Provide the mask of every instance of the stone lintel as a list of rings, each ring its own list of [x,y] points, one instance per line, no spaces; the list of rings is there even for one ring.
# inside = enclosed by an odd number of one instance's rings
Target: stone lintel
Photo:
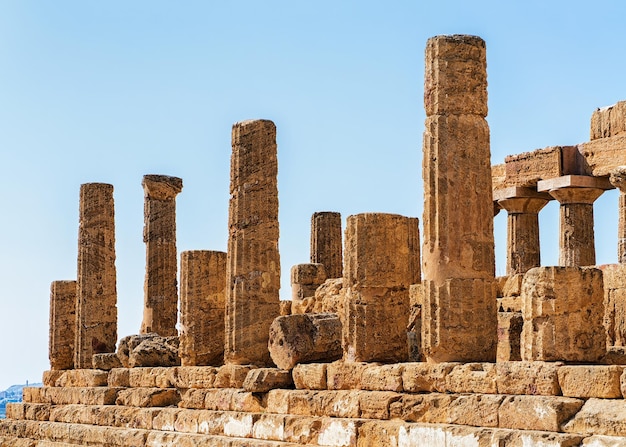
[[[548,179],[565,175],[580,175],[587,174],[588,169],[581,154],[576,146],[555,146],[505,157],[505,185],[510,186],[514,185],[519,186],[533,187],[541,180]]]
[[[540,192],[551,192],[555,190],[566,188],[592,188],[606,190],[613,189],[614,187],[606,177],[595,177],[583,175],[565,175],[558,177],[539,181],[537,184],[537,190]]]
[[[183,182],[181,178],[163,175],[144,175],[142,183],[146,197],[158,200],[169,200],[174,199],[176,195],[182,191],[183,186]]]

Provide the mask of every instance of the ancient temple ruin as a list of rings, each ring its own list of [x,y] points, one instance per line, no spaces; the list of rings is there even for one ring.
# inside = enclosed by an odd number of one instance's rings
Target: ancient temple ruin
[[[590,141],[573,146],[550,147],[507,157],[503,164],[491,166],[487,103],[486,45],[478,36],[435,36],[426,44],[425,71],[424,190],[423,243],[417,217],[372,212],[348,216],[343,230],[340,212],[319,211],[311,217],[311,262],[290,267],[292,300],[279,301],[280,276],[276,128],[269,120],[244,121],[233,125],[227,252],[200,250],[182,252],[177,266],[175,196],[183,190],[180,178],[157,175],[144,176],[146,265],[144,315],[138,333],[117,340],[117,310],[113,185],[89,184],[81,186],[77,279],[52,282],[50,296],[50,370],[43,373],[44,388],[24,388],[23,402],[7,405],[7,419],[0,422],[0,446],[188,446],[271,447],[294,446],[521,446],[626,446],[626,101],[592,112]],[[607,190],[619,189],[618,264],[596,266],[593,217],[593,202]],[[538,215],[551,199],[560,203],[559,266],[541,266]],[[493,217],[504,209],[508,216],[506,276],[495,277]]]

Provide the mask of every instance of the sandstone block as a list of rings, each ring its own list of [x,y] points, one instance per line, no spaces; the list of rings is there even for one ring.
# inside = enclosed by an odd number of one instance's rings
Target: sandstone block
[[[624,444],[624,437],[605,436],[599,435],[593,435],[595,436],[590,436],[584,439],[581,445],[584,447],[622,447]]]
[[[502,394],[523,395],[537,395],[554,396],[562,394],[559,384],[558,371],[563,364],[559,362],[552,363],[538,362],[504,362],[496,364],[496,376],[498,393]]]
[[[343,278],[327,279],[315,292],[315,302],[313,311],[316,313],[330,312],[339,314],[341,319],[345,313],[343,310],[343,304],[345,297],[345,290],[343,287]]]
[[[208,392],[208,390],[204,389],[196,389],[193,388],[189,389],[184,389],[180,391],[181,399],[178,405],[180,408],[193,409],[202,409],[206,408],[205,403]]]
[[[198,250],[181,252],[181,311],[180,350],[181,364],[185,366],[206,365],[219,365],[223,362],[224,342],[225,308],[226,278],[226,253],[217,251],[202,251]]]
[[[260,397],[250,392],[237,390],[232,396],[231,405],[231,410],[236,411],[252,413],[257,412],[263,412],[263,406]]]
[[[212,388],[214,385],[215,379],[218,372],[218,368],[207,366],[182,366],[176,368],[174,374],[174,381],[173,385],[177,388]]]
[[[446,379],[450,373],[460,363],[448,363],[432,364],[420,362],[413,363],[405,363],[402,374],[403,388],[405,392],[447,392]]]
[[[266,395],[266,411],[271,413],[288,414],[290,413],[289,404],[289,397],[292,393],[292,390],[275,389],[269,391]]]
[[[217,388],[242,388],[248,372],[256,367],[252,365],[243,365],[227,364],[220,367],[215,378],[214,385]]]
[[[286,397],[288,401],[287,406],[289,414],[309,416],[319,416],[323,414],[327,414],[322,408],[328,408],[327,403],[331,401],[328,397],[328,393],[323,394],[323,391],[303,390],[295,390],[287,393]],[[344,405],[340,408],[344,409],[348,407]],[[358,404],[356,410],[358,418]]]
[[[451,424],[477,426],[480,427],[498,427],[498,410],[505,396],[499,395],[477,394],[464,394],[458,396],[450,402],[446,422]]]
[[[315,291],[327,278],[324,265],[319,263],[311,263],[307,264],[302,264],[294,265],[291,269],[292,300],[303,299],[310,296],[314,296]]]
[[[155,387],[162,388],[168,388],[172,387],[175,381],[174,376],[175,369],[162,367],[142,367],[140,368],[131,368],[129,371],[129,383],[131,387],[144,387],[151,388]]]
[[[577,175],[581,175],[585,173],[581,169],[580,156],[576,146],[555,146],[519,154],[507,156],[505,162],[506,181],[507,185],[511,185],[527,187],[532,187],[536,186],[538,181],[572,174]]]
[[[176,389],[160,388],[134,388],[120,391],[115,402],[116,405],[132,406],[137,407],[164,407],[172,405],[177,405],[180,400],[180,395]]]
[[[569,433],[577,433],[589,435],[626,436],[626,400],[621,400],[589,398],[585,403],[581,410],[568,422],[563,427],[563,431]]]
[[[89,370],[85,369],[83,370],[69,370],[63,373],[55,382],[54,386],[59,387],[90,387],[107,386],[108,378],[108,372],[100,370],[91,369]]]
[[[581,408],[584,402],[583,400],[565,397],[549,396],[506,396],[499,408],[498,414],[499,426],[505,428],[531,430],[541,430],[555,432],[561,431],[561,425],[577,413]]]
[[[402,397],[401,394],[389,391],[371,391],[373,392],[361,393],[359,401],[360,416],[364,418],[373,419],[380,419],[385,420],[390,418],[390,405],[395,402],[399,401]]]
[[[593,268],[565,267],[540,267],[529,270],[526,274],[522,292],[524,325],[522,333],[522,360],[556,361],[560,360],[584,362],[598,361],[606,351],[606,336],[602,323],[604,315],[603,303],[604,295],[601,270]]]
[[[356,418],[360,417],[361,411],[361,403],[364,395],[370,393],[359,391],[338,390],[340,391],[318,391],[315,396],[319,399],[319,406],[314,404],[312,408],[316,409],[315,413],[309,414],[319,416],[326,416],[342,418]],[[290,400],[290,408],[292,402]]]
[[[402,375],[404,368],[404,364],[378,365],[374,364],[366,367],[362,374],[361,381],[361,387],[363,390],[382,391],[403,391],[403,386]]]
[[[319,432],[322,426],[322,419],[313,417],[293,416],[289,415],[285,417],[284,424],[284,440],[288,442],[294,442],[303,445],[313,444],[317,443]]]
[[[455,366],[446,377],[446,391],[454,393],[468,393],[497,394],[497,380],[496,365],[489,363],[469,363]]]
[[[290,300],[281,300],[280,303],[280,316],[291,315],[292,313],[292,301]]]
[[[42,381],[44,386],[46,387],[50,387],[55,386],[57,380],[64,374],[64,370],[47,370],[49,371],[44,371],[42,375]]]
[[[588,167],[589,174],[595,176],[608,176],[613,170],[619,166],[626,165],[626,153],[624,150],[626,147],[626,135],[618,135],[613,137],[603,138],[584,143],[578,145],[578,150],[583,156]]]
[[[118,394],[121,390],[120,388],[98,387],[83,387],[61,388],[40,388],[39,403],[48,403],[54,405],[81,404],[86,405],[110,405],[114,404]],[[26,393],[24,396],[26,402]]]
[[[563,395],[571,397],[584,398],[596,397],[597,398],[622,398],[622,393],[620,387],[620,378],[624,369],[624,366],[584,365],[571,366],[567,365],[559,368],[558,373],[559,383]]]
[[[408,422],[444,423],[450,419],[450,415],[451,403],[459,396],[448,394],[431,393],[429,394],[403,395],[401,399],[390,404],[390,418],[398,418]]]
[[[116,353],[103,353],[101,354],[94,354],[92,361],[93,368],[108,371],[114,368],[118,368],[123,367],[119,358]]]
[[[361,379],[363,372],[369,365],[366,363],[348,362],[339,361],[328,364],[327,369],[327,389],[330,390],[355,389],[360,389]]]
[[[622,347],[626,346],[626,264],[613,264],[609,265],[604,265],[599,268],[603,271],[604,291],[604,306],[605,310],[603,323],[607,334],[607,345],[610,347]]]
[[[74,366],[74,349],[76,333],[76,313],[77,281],[55,281],[51,283],[50,302],[50,323],[49,352],[50,366],[52,370],[59,370],[72,369]]]
[[[626,132],[626,101],[622,101],[613,105],[606,107],[596,109],[593,113],[591,119],[591,126],[590,139],[593,140],[604,138],[608,138]]]
[[[281,415],[265,414],[259,416],[257,420],[254,421],[252,429],[252,437],[256,439],[282,441],[284,440],[284,431],[285,417]]]
[[[262,393],[277,388],[293,388],[293,382],[292,375],[290,371],[273,368],[257,368],[249,371],[243,384],[244,390],[256,393]]]
[[[232,131],[232,155],[231,162],[229,220],[229,235],[227,255],[227,286],[225,362],[230,363],[269,366],[271,361],[267,347],[270,325],[279,314],[280,262],[278,247],[279,224],[278,219],[277,164],[276,129],[273,122],[266,120],[250,120],[234,124]]]
[[[239,391],[233,388],[224,388],[222,389],[197,390],[193,390],[193,393],[203,394],[205,395],[204,404],[204,408],[209,410],[224,411],[230,411],[232,407],[233,396]],[[192,390],[188,390],[190,393]]]
[[[187,410],[183,409],[177,413],[175,422],[174,423],[174,430],[178,432],[197,433],[198,431],[198,412],[191,410]]]
[[[327,388],[327,364],[320,363],[320,364],[313,363],[311,364],[297,364],[292,371],[293,380],[296,389],[322,390]]]
[[[130,370],[126,368],[113,368],[109,373],[107,383],[109,387],[130,387]]]
[[[147,334],[133,335],[122,338],[119,343],[117,354],[123,366],[132,368],[137,367],[159,367],[176,366],[180,364],[180,359],[178,355],[179,341],[178,337],[162,337],[157,334],[151,333]]]
[[[299,363],[307,363],[317,361],[331,361],[339,359],[342,355],[341,340],[341,333],[342,327],[341,322],[337,314],[325,313],[303,314],[277,317],[270,327],[268,348],[272,359],[279,368],[289,370]]]

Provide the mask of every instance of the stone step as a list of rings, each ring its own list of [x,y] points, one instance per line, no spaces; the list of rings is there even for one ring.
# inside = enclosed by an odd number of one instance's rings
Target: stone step
[[[34,421],[0,421],[0,438],[7,446],[32,447],[66,447],[78,445],[87,445],[95,447],[107,447],[111,446],[126,447],[161,447],[166,445],[201,447],[292,447],[312,444],[266,440],[233,436],[228,436],[171,432],[165,431],[96,426],[84,424]],[[18,437],[13,434],[5,435],[4,431],[14,431],[17,430],[23,432]]]

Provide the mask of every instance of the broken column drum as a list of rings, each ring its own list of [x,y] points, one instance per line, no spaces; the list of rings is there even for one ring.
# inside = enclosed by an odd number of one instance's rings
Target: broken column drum
[[[489,129],[485,118],[487,114],[486,42],[475,36],[452,35],[435,37],[428,40],[426,52],[425,94],[426,126],[423,145],[424,209],[424,244],[423,248],[424,302],[422,313],[422,328],[424,352],[427,360],[435,362],[452,361],[494,361],[496,355],[497,335],[497,314],[494,283],[495,269],[493,223],[494,209],[492,199]]]
[[[145,175],[142,184],[145,196],[144,209],[144,241],[146,245],[146,273],[144,287],[144,310],[141,333],[156,333],[162,336],[178,336],[176,326],[178,314],[177,264],[176,229],[176,195],[181,191],[183,186],[180,178],[161,175]]]
[[[346,229],[346,251],[344,275],[344,286],[346,290],[342,321],[342,341],[345,361],[365,361],[398,362],[408,360],[407,328],[409,321],[410,310],[409,287],[420,280],[419,249],[419,219],[392,214],[374,213],[365,213],[348,217]]]
[[[223,362],[224,344],[226,276],[226,252],[199,250],[181,252],[181,273],[180,302],[181,306],[180,355],[182,366],[219,365]]]
[[[276,131],[275,124],[267,120],[250,120],[234,124],[232,131],[232,150],[230,183],[229,232],[227,258],[226,336],[225,357],[226,363],[268,365],[271,361],[268,349],[269,328],[273,320],[279,316],[280,263],[278,247],[279,229],[278,219],[277,158]]]
[[[81,185],[80,192],[77,290],[75,348],[74,368],[92,368],[92,354],[114,352],[117,339],[117,302],[115,256],[115,240],[113,186],[109,184],[91,183]]]

